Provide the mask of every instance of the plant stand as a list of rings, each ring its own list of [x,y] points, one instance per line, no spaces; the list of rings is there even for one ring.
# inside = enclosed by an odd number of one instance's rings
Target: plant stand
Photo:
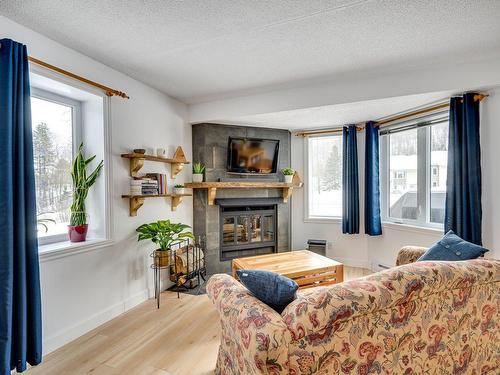
[[[161,270],[169,270],[169,265],[162,266],[161,262],[164,257],[170,258],[170,254],[163,255],[157,254],[159,252],[155,251],[150,254],[150,256],[153,260],[151,267],[153,270],[154,275],[154,279],[155,299],[157,303],[157,309],[161,308],[160,307],[161,287]],[[178,299],[180,296],[178,292]]]

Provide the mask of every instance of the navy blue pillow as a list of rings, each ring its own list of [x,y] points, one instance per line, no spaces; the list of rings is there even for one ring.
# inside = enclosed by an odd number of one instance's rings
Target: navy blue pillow
[[[255,297],[275,310],[279,313],[281,313],[287,305],[291,303],[295,298],[298,285],[295,281],[289,278],[270,271],[256,270],[237,270],[237,274],[241,282]]]
[[[485,254],[488,250],[483,247],[466,241],[461,238],[452,231],[450,230],[443,238],[427,250],[418,260],[419,261],[431,260],[454,261],[459,261],[471,259],[475,259]]]

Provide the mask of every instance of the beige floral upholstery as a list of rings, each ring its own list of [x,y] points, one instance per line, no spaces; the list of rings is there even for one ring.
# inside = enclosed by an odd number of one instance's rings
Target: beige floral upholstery
[[[411,246],[406,246],[402,248],[401,248],[398,254],[396,261],[396,266],[412,263],[416,261],[427,251],[427,247]]]
[[[471,374],[480,375],[500,373],[500,261],[478,259],[461,262],[418,262],[397,267],[362,278],[330,286],[313,288],[300,292],[297,298],[280,315],[250,295],[244,287],[228,275],[215,275],[209,281],[207,291],[221,315],[222,337],[217,363],[216,374],[232,375],[241,374],[291,374],[295,375],[316,374],[402,374],[406,375],[427,374]]]

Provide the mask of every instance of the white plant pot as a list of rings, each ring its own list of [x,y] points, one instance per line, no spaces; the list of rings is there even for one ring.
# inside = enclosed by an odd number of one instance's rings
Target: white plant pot
[[[201,174],[193,173],[192,178],[193,183],[198,183],[203,182],[203,174]]]
[[[174,186],[173,191],[173,193],[177,195],[180,195],[185,194],[185,188],[175,188]]]
[[[284,175],[285,181],[285,183],[287,183],[291,184],[294,176],[292,175]]]

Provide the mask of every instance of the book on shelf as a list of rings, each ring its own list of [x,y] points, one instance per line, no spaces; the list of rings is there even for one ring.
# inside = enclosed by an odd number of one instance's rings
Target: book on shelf
[[[166,194],[166,176],[161,174],[148,174],[141,177],[136,177],[130,180],[130,195],[161,195]]]

